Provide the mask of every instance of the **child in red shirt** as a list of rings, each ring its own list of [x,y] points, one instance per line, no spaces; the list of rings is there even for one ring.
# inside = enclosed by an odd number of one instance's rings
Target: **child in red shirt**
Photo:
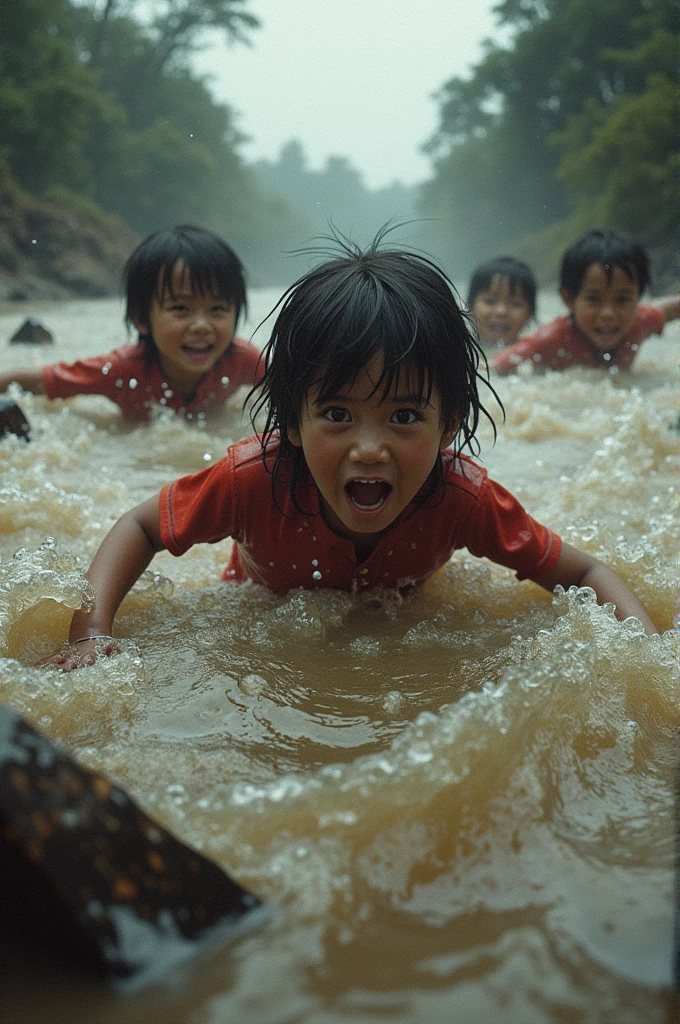
[[[536,282],[531,268],[524,262],[509,256],[500,256],[486,261],[474,269],[468,292],[467,305],[476,324],[478,338],[483,348],[489,347],[496,349],[511,345],[516,342],[528,321],[536,316]]]
[[[121,517],[103,542],[87,574],[96,594],[94,609],[73,615],[69,647],[42,662],[68,671],[118,649],[110,631],[118,605],[158,550],[167,549],[179,556],[194,543],[235,539],[225,580],[250,579],[276,589],[331,587],[355,591],[374,586],[405,587],[427,580],[460,546],[507,566],[551,591],[557,584],[593,587],[600,602],[614,602],[619,619],[637,615],[649,632],[655,632],[653,621],[623,581],[603,563],[561,541],[553,531],[532,519],[519,502],[460,449],[477,450],[475,435],[480,415],[488,416],[479,396],[481,352],[445,275],[423,255],[380,249],[380,237],[365,251],[343,243],[337,257],[313,269],[287,291],[265,350],[266,372],[257,388],[253,419],[264,414],[264,432],[230,447],[225,458],[203,471],[180,479]]]
[[[562,260],[560,295],[570,311],[570,316],[560,316],[531,335],[525,336],[495,356],[490,363],[491,369],[502,376],[513,373],[522,362],[531,361],[536,370],[560,370],[576,365],[623,369],[630,367],[643,341],[652,334],[661,334],[666,323],[680,316],[680,297],[660,298],[654,305],[639,305],[640,298],[650,281],[649,258],[643,247],[629,234],[613,230],[594,230],[586,233],[567,249]]]
[[[0,394],[12,381],[37,394],[45,394],[51,399],[86,394],[101,394],[118,404],[127,420],[140,421],[149,419],[155,406],[167,407],[191,419],[211,410],[220,408],[242,383],[251,386],[261,377],[260,352],[252,343],[233,337],[239,317],[247,302],[243,267],[233,250],[213,232],[189,226],[181,226],[151,234],[136,248],[127,262],[123,277],[127,303],[125,323],[136,328],[140,336],[136,345],[127,345],[100,356],[80,360],[72,364],[58,363],[38,369],[22,369],[0,374]]]

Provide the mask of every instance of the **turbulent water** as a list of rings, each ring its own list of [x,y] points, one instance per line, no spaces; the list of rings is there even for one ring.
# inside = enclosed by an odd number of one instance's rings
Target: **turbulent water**
[[[16,392],[34,432],[30,445],[11,437],[0,443],[0,697],[88,766],[115,778],[149,813],[270,903],[268,921],[143,994],[127,998],[61,978],[46,965],[17,960],[2,979],[4,1020],[18,1022],[223,1024],[369,1024],[495,1024],[657,1024],[673,1017],[673,845],[678,697],[677,562],[678,548],[678,327],[671,324],[663,337],[648,340],[629,376],[582,369],[539,377],[526,373],[497,383],[507,414],[494,447],[490,428],[482,428],[482,463],[537,517],[575,545],[609,562],[641,598],[664,634],[648,638],[634,619],[621,624],[586,591],[552,596],[500,567],[458,551],[440,575],[405,599],[392,592],[355,596],[331,591],[275,595],[257,586],[219,584],[229,542],[194,549],[179,560],[163,552],[124,602],[115,625],[125,653],[69,676],[30,667],[64,642],[72,612],[88,594],[83,572],[114,519],[168,481],[219,459],[230,442],[249,431],[236,396],[223,418],[192,425],[163,416],[148,426],[129,426],[103,397],[51,402]],[[0,307],[0,350],[3,368],[99,353],[125,341],[118,302]],[[55,333],[56,345],[38,349],[4,343],[28,314],[37,316]],[[250,331],[278,296],[264,291],[253,293]],[[541,296],[543,320],[559,311],[554,297]]]

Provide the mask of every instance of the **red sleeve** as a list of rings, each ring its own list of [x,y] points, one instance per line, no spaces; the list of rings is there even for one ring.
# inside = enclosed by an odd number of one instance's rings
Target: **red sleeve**
[[[115,402],[115,381],[119,375],[118,370],[118,359],[115,352],[77,361],[71,364],[64,362],[45,366],[42,370],[42,380],[48,399],[72,397],[80,394],[97,394],[112,398]]]
[[[502,376],[514,373],[519,365],[526,360],[532,360],[535,353],[540,349],[541,343],[535,335],[528,335],[505,348],[490,360],[490,369],[497,374]]]
[[[231,376],[232,382],[238,386],[242,384],[249,386],[259,382],[264,372],[264,359],[261,359],[261,351],[252,343],[239,338],[234,338],[230,351],[234,361]]]
[[[665,315],[661,309],[655,306],[649,305],[640,305],[637,311],[632,333],[636,336],[630,339],[638,343],[653,334],[658,335],[662,335],[666,322]]]
[[[234,523],[237,502],[234,481],[233,455],[229,451],[227,456],[212,466],[196,473],[181,478],[163,488],[160,495],[159,504],[161,537],[165,547],[174,555],[181,555],[196,543],[214,543],[233,535]]]
[[[500,375],[507,375],[514,372],[523,361],[530,361],[541,369],[563,369],[583,359],[573,352],[573,330],[568,317],[562,315],[547,324],[541,326],[532,334],[523,337],[497,354],[490,362],[491,370]]]
[[[486,477],[478,495],[478,500],[473,514],[468,522],[463,544],[477,557],[486,557],[495,562],[515,570],[518,579],[539,578],[548,574],[554,568],[561,550],[561,540],[558,535],[532,518],[514,496],[499,484]]]

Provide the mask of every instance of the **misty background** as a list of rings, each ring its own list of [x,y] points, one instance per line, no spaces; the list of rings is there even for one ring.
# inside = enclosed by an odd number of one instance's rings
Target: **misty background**
[[[582,231],[600,225],[630,230],[651,250],[657,292],[672,288],[676,227],[680,213],[676,127],[677,7],[664,0],[472,0],[468,5],[408,0],[297,0],[289,5],[276,0],[4,0],[0,14],[0,240],[21,214],[28,225],[34,209],[59,209],[78,222],[99,223],[110,238],[120,229],[126,248],[153,230],[188,221],[221,233],[244,261],[251,286],[284,286],[306,269],[310,258],[290,254],[329,230],[329,222],[363,245],[388,221],[408,222],[395,233],[395,241],[429,252],[461,283],[480,260],[505,252],[528,260],[542,284],[553,283],[562,251]],[[30,253],[30,228],[13,236]],[[13,259],[0,243],[0,267]]]

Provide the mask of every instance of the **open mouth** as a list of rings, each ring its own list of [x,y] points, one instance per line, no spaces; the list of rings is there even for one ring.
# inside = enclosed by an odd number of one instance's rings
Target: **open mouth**
[[[345,490],[351,504],[360,511],[372,512],[378,510],[384,505],[392,490],[392,486],[386,481],[370,479],[353,479],[346,484]]]
[[[182,351],[190,358],[200,359],[210,354],[214,350],[214,345],[212,344],[199,346],[197,345],[190,345],[186,344],[182,345]]]
[[[606,349],[613,347],[616,343],[620,335],[620,330],[617,328],[595,328],[593,332],[602,347]]]

